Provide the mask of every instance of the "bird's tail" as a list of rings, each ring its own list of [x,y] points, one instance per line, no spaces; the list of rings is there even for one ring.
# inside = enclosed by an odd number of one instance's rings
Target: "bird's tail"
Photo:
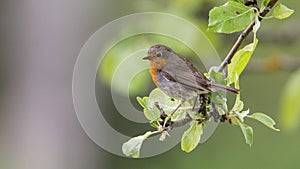
[[[239,90],[235,88],[229,86],[218,84],[213,83],[212,85],[211,83],[212,88],[213,88],[217,90],[223,90],[231,92],[237,94],[239,93]]]

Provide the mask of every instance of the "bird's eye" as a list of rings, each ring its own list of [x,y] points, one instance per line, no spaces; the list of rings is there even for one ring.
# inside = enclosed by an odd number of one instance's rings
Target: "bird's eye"
[[[163,55],[161,53],[157,53],[156,55],[157,57],[161,57]]]

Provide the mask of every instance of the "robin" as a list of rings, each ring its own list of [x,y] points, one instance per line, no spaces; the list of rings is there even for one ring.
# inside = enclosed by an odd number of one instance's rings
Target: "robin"
[[[199,95],[217,91],[222,90],[227,91],[238,94],[239,90],[231,87],[219,84],[214,83],[203,75],[200,71],[196,69],[190,61],[186,58],[181,56],[175,52],[170,48],[161,44],[150,47],[147,53],[147,56],[142,59],[149,60],[150,66],[150,72],[153,81],[157,87],[161,90],[167,95],[173,98],[181,100],[183,104],[183,102],[195,99]],[[179,105],[176,109],[180,107]]]

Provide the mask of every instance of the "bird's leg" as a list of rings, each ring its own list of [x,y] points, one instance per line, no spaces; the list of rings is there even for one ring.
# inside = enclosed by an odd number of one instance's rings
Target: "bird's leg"
[[[154,104],[156,107],[160,112],[160,118],[163,120],[165,120],[168,115],[164,112],[164,110],[160,107],[158,102],[155,102]]]
[[[167,122],[166,120],[168,116],[161,107],[160,107],[158,102],[155,102],[154,104],[156,107],[160,112],[160,117],[162,121],[159,121],[160,125],[162,125],[163,131],[161,132],[166,131],[167,131],[172,124],[173,123],[170,118],[169,120],[168,118]]]
[[[195,107],[199,96],[198,94],[195,99],[194,104],[192,108],[192,111],[195,111]]]
[[[177,109],[174,109],[172,113],[171,112],[170,116],[173,116],[176,111],[180,108],[183,102],[182,102],[175,108]]]

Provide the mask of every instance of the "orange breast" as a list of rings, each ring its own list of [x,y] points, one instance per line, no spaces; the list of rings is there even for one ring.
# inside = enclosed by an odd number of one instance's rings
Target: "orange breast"
[[[149,72],[150,72],[152,79],[156,86],[158,86],[157,74],[156,76],[156,74],[158,69],[154,68],[150,68]]]

